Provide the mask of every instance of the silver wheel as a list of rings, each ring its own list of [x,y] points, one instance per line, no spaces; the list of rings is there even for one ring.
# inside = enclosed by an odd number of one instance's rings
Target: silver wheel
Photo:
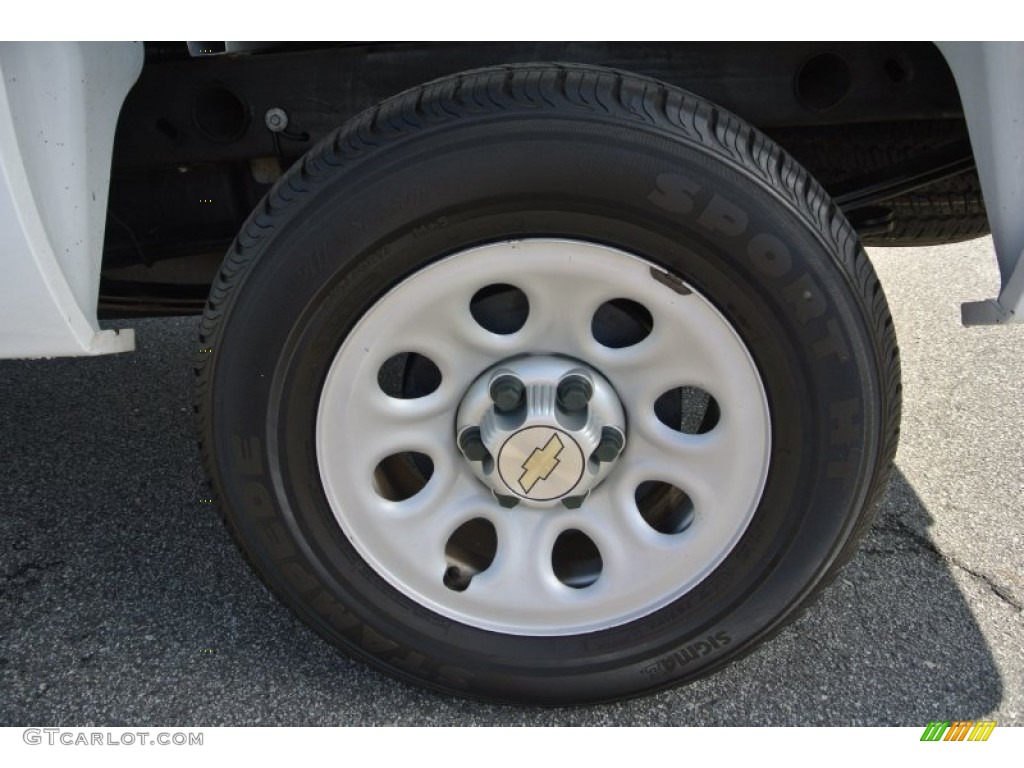
[[[336,354],[323,386],[316,422],[317,461],[327,500],[343,532],[366,562],[399,592],[433,611],[474,627],[517,635],[572,635],[620,625],[650,614],[691,590],[721,563],[747,529],[760,499],[768,471],[771,429],[765,389],[747,348],[720,312],[702,295],[647,261],[615,249],[579,241],[531,240],[498,243],[460,252],[417,272],[382,296],[359,321]],[[401,390],[387,380],[397,359],[406,363],[400,377],[408,377],[412,358],[426,374],[418,390]],[[559,383],[570,374],[584,377],[592,391],[583,398],[558,400]],[[509,393],[493,390],[502,374],[514,382]],[[517,492],[512,474],[526,481]],[[523,473],[500,471],[514,463]]]

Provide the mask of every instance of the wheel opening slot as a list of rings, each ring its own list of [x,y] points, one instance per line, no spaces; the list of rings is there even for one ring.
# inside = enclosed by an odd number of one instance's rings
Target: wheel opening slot
[[[493,562],[497,551],[497,535],[494,525],[486,518],[475,518],[460,525],[449,538],[445,547],[445,556],[447,565],[443,578],[444,585],[451,590],[460,592],[466,590],[475,576],[489,568]]]
[[[692,386],[683,386],[668,390],[658,397],[654,404],[655,415],[662,424],[678,432],[686,434],[706,434],[716,427],[721,417],[720,407],[716,399],[703,389]]]
[[[684,491],[673,485],[660,481],[643,481],[635,490],[635,500],[640,514],[646,523],[657,532],[670,535],[681,533],[690,527],[695,517],[695,512],[692,500]]]
[[[500,335],[509,335],[517,332],[525,325],[529,312],[529,302],[524,292],[518,288],[508,284],[498,283],[485,286],[476,292],[470,301],[470,313],[479,325],[492,333]]]
[[[420,492],[430,480],[434,469],[432,460],[426,454],[410,451],[404,451],[387,457],[378,464],[373,475],[373,485],[377,494],[388,501],[397,502],[406,501]]]
[[[438,366],[429,358],[416,352],[407,352],[394,355],[384,362],[378,370],[378,386],[385,395],[398,399],[414,399],[430,395],[440,387],[442,376]]]
[[[577,589],[589,587],[599,579],[603,568],[603,561],[595,542],[583,532],[576,529],[570,529],[563,532],[557,537],[552,550],[552,568],[557,579],[565,585]]]
[[[646,339],[653,329],[653,318],[649,310],[638,302],[622,297],[604,302],[595,312],[591,324],[591,332],[596,341],[606,347],[619,349],[632,346]]]

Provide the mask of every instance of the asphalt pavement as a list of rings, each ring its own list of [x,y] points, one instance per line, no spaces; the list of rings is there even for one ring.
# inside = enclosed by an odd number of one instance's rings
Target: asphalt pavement
[[[723,671],[683,688],[627,702],[586,708],[548,709],[493,706],[440,696],[399,683],[337,653],[278,604],[249,570],[203,496],[191,411],[192,355],[197,343],[195,318],[114,323],[137,329],[137,352],[109,358],[38,361],[0,361],[0,725],[124,726],[297,725],[923,725],[935,719],[995,719],[1001,725],[1024,724],[1024,326],[962,329],[958,304],[995,295],[998,282],[989,238],[958,245],[916,249],[875,249],[870,252],[891,303],[903,357],[905,411],[896,468],[876,522],[857,556],[811,610],[768,644]]]

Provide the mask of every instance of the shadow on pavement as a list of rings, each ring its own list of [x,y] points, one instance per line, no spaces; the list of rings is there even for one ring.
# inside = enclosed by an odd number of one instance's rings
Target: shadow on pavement
[[[1003,687],[990,650],[944,559],[928,539],[930,516],[899,470],[895,472],[876,524],[854,561],[806,614],[769,644],[715,676],[674,691],[615,705],[563,710],[498,707],[450,699],[408,687],[338,655],[270,596],[244,563],[202,495],[191,408],[191,359],[195,344],[195,319],[136,321],[140,349],[133,355],[96,359],[0,363],[0,725],[358,725],[363,724],[924,725],[931,719],[976,719],[998,706]]]

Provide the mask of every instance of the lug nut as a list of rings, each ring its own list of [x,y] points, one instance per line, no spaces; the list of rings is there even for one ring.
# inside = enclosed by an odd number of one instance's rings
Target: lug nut
[[[476,427],[470,427],[465,430],[459,435],[458,442],[460,449],[468,460],[477,462],[482,461],[490,454],[482,441],[480,429]]]
[[[579,373],[569,373],[559,381],[557,389],[557,397],[560,404],[566,411],[575,411],[583,409],[591,399],[593,392],[593,385],[589,378]]]
[[[504,508],[512,508],[516,506],[520,503],[520,499],[514,496],[505,495],[494,492],[494,495],[500,506]]]
[[[570,496],[562,498],[561,502],[564,507],[568,509],[576,509],[581,507],[589,494],[589,492],[584,494],[574,496]]]
[[[594,457],[601,462],[609,462],[614,460],[618,457],[622,450],[625,442],[623,434],[617,429],[612,427],[603,427],[601,435],[601,439],[598,446],[594,452]]]
[[[491,383],[489,392],[496,409],[500,412],[510,412],[516,409],[522,402],[525,388],[522,382],[515,376],[511,374],[500,374]]]

